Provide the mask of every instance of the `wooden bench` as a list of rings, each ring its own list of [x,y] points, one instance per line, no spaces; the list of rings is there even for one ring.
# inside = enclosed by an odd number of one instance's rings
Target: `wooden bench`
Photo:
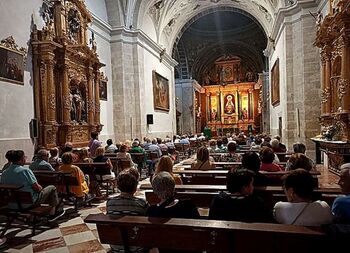
[[[80,201],[70,190],[70,186],[79,186],[79,183],[76,177],[72,176],[71,173],[64,172],[60,171],[34,171],[34,174],[39,184],[44,187],[49,186],[47,185],[52,185],[56,186],[57,191],[60,197],[61,197],[60,204],[63,202],[63,199],[69,199],[72,197],[74,197],[73,205],[76,212],[78,211],[79,206],[91,205],[91,202],[94,198],[85,199]],[[65,202],[66,204],[71,202]]]
[[[222,166],[230,167],[234,167],[242,165],[242,163],[240,162],[215,162],[213,163],[217,166],[215,167],[224,167]],[[178,167],[189,168],[191,167],[191,164],[195,161],[185,161],[180,165],[178,165]],[[277,162],[278,165],[285,166],[287,162]]]
[[[175,190],[178,191],[193,191],[216,192],[226,190],[226,185],[175,185]],[[321,187],[323,188],[316,188],[315,187],[314,192],[318,192],[324,194],[342,194],[340,188],[325,188]],[[256,186],[258,187],[254,187],[254,189],[260,189],[267,190],[275,192],[282,193],[284,192],[282,186],[270,186],[260,187]],[[149,183],[145,183],[140,185],[140,190],[151,190],[153,189],[151,184]]]
[[[2,184],[0,184],[0,194],[1,198],[0,205],[1,203],[0,214],[6,217],[6,223],[1,231],[0,236],[1,237],[5,234],[8,229],[11,228],[14,221],[19,221],[24,224],[32,227],[32,235],[35,235],[35,232],[38,226],[49,225],[46,219],[45,223],[39,222],[38,218],[48,216],[52,208],[51,206],[45,206],[37,205],[33,202],[32,197],[30,192],[21,191],[22,186]]]
[[[175,188],[176,195],[186,198],[192,193],[196,193],[189,197],[189,198],[194,200],[198,199],[197,203],[200,203],[199,207],[209,207],[212,198],[212,194],[206,194],[209,193],[214,193],[216,194],[221,191],[225,191],[227,189],[226,185],[196,185],[191,184],[187,185],[176,185]],[[254,187],[255,192],[268,202],[268,206],[273,207],[274,203],[278,201],[287,201],[283,188],[280,186],[267,186],[265,187]],[[335,198],[341,194],[341,188],[315,188],[313,194],[314,194],[313,199],[315,200],[319,199],[325,201],[331,206]],[[140,189],[142,190],[146,190],[146,195],[148,191],[153,191],[151,184],[141,184]],[[203,206],[202,203],[207,203],[207,206]],[[201,197],[200,193],[204,193]],[[210,195],[208,197],[203,195]]]
[[[181,177],[184,184],[206,184],[208,185],[213,184],[215,185],[226,184],[226,176],[229,170],[210,170],[206,171],[196,170],[186,170],[176,169],[172,172],[175,174],[179,174]],[[260,171],[260,173],[266,176],[266,185],[276,185],[278,186],[283,184],[282,178],[285,174],[289,173],[288,171],[268,172],[264,171]],[[322,174],[317,171],[313,171],[309,173],[312,174],[314,179],[314,184],[317,188],[318,184],[318,176]]]
[[[123,245],[126,253],[130,252],[130,246],[138,246],[146,248],[155,248],[171,250],[179,250],[202,251],[226,253],[240,252],[249,253],[281,253],[296,253],[325,252],[327,242],[327,238],[324,232],[317,228],[310,228],[302,226],[260,223],[249,223],[226,221],[191,219],[165,218],[156,218],[137,216],[126,216],[115,219],[103,214],[90,214],[83,220],[87,223],[92,223],[96,224],[101,243],[106,244]]]
[[[196,207],[203,208],[209,208],[211,204],[212,200],[218,193],[214,191],[175,191],[175,197],[179,199],[189,199],[193,202]],[[263,199],[267,207],[272,209],[275,204],[279,201],[288,201],[283,191],[280,187],[272,186],[267,187],[255,187],[255,193]],[[314,191],[313,200],[322,200],[327,202],[331,206],[334,200],[340,194],[338,189],[320,189]],[[160,201],[159,199],[152,190],[146,190],[145,194],[147,202],[152,205],[159,203]]]
[[[106,197],[110,196],[109,195],[109,187],[113,180],[109,179],[105,180],[104,181],[102,177],[105,175],[111,175],[111,170],[108,164],[109,163],[99,162],[95,162],[91,163],[73,163],[75,164],[72,164],[77,166],[82,170],[84,174],[88,174],[90,176],[90,180],[92,181],[94,180],[98,182],[100,186],[106,189]],[[103,187],[103,183],[106,183],[106,187]],[[114,187],[112,191],[114,192]]]

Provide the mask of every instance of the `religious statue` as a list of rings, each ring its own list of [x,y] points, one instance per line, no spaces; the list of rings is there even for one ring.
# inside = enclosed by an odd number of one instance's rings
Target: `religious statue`
[[[70,93],[70,98],[69,96],[70,101],[71,113],[71,119],[76,122],[81,122],[83,119],[83,113],[85,110],[85,103],[83,98],[79,89],[77,89],[74,93]]]
[[[75,37],[78,33],[80,28],[80,21],[78,11],[72,8],[71,8],[68,13],[68,32],[70,39],[75,39]]]
[[[204,77],[203,81],[204,85],[209,85],[210,83],[210,77],[209,72],[207,73],[206,74]]]
[[[248,119],[248,112],[246,108],[244,107],[242,111],[241,112],[241,119],[244,120]]]
[[[321,24],[323,19],[323,15],[321,11],[318,11],[317,14],[316,24],[319,28]]]
[[[92,32],[91,37],[89,41],[89,42],[91,46],[91,48],[95,53],[97,49],[97,44],[95,40],[94,32]]]
[[[233,95],[227,95],[226,98],[227,101],[224,108],[225,113],[230,114],[234,113],[235,111],[235,107],[233,99],[234,98]]]
[[[211,119],[212,121],[216,121],[217,119],[217,113],[215,109],[212,109],[211,115]]]

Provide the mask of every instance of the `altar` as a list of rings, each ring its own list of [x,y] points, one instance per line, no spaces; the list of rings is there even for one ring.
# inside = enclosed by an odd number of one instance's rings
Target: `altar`
[[[322,78],[321,85],[321,114],[320,118],[321,131],[320,135],[312,139],[316,144],[320,151],[324,153],[324,165],[331,171],[339,175],[341,165],[350,161],[350,87],[349,83],[350,77],[350,24],[349,20],[350,16],[350,2],[347,0],[340,0],[338,1],[330,1],[329,6],[329,14],[322,19],[322,15],[317,22],[317,33],[315,45],[320,48],[321,63],[321,74]]]
[[[257,90],[256,83],[252,82],[246,82],[248,83],[230,84],[223,86],[217,85],[209,86],[205,86],[205,93],[206,97],[205,106],[206,124],[211,130],[216,132],[221,135],[230,132],[244,131],[247,132],[257,131],[260,127],[259,117],[258,116],[260,112],[258,99],[260,89]]]

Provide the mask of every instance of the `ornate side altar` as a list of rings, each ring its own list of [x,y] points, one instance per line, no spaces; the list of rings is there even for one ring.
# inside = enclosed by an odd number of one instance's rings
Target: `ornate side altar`
[[[82,0],[57,0],[44,2],[41,11],[45,25],[42,30],[38,30],[35,25],[32,34],[33,67],[34,72],[35,115],[39,123],[39,130],[38,145],[48,147],[61,146],[68,141],[72,142],[77,146],[86,146],[92,131],[100,132],[102,128],[100,121],[100,109],[99,86],[101,74],[99,70],[104,65],[100,62],[96,53],[96,45],[93,34],[88,41],[87,30],[88,25],[91,21],[91,16]]]
[[[347,0],[340,0],[338,1],[330,1],[330,10],[328,15],[323,19],[322,14],[318,13],[317,24],[317,36],[315,45],[320,48],[322,67],[321,65],[322,85],[322,99],[320,123],[321,125],[321,134],[316,138],[311,139],[327,154],[329,169],[338,173],[340,165],[350,161],[350,2]]]

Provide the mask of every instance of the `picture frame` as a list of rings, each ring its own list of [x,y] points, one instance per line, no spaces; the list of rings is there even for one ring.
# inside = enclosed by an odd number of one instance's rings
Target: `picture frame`
[[[279,59],[277,59],[272,68],[271,73],[271,103],[274,107],[275,106],[279,105],[280,101],[280,78],[279,63]]]
[[[17,84],[24,85],[24,71],[26,56],[26,51],[23,47],[19,48],[12,36],[0,41],[0,81],[3,81]]]
[[[99,86],[99,96],[100,100],[107,101],[107,86],[108,78],[103,75],[105,74],[101,73],[101,76]]]
[[[169,93],[169,80],[159,74],[154,70],[152,72],[153,92],[154,110],[168,111],[170,110]]]

